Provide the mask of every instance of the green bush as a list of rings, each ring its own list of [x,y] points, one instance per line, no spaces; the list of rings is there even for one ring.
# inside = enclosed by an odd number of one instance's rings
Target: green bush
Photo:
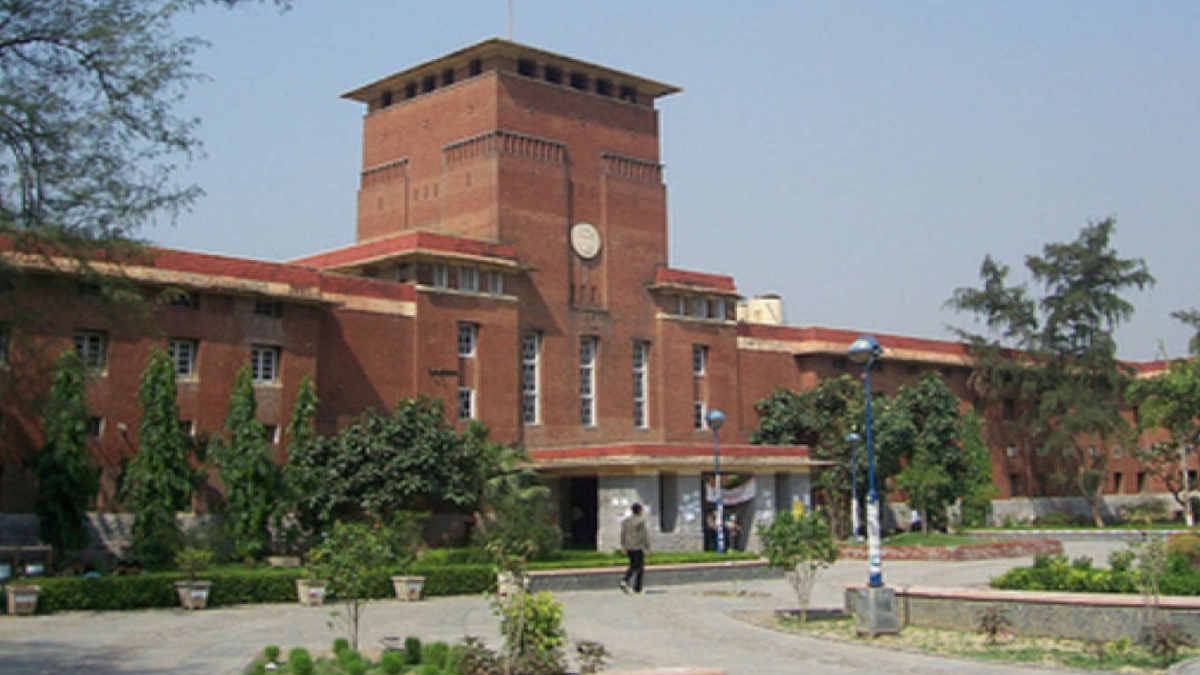
[[[1167,551],[1169,555],[1174,555],[1181,556],[1186,559],[1191,566],[1200,566],[1200,535],[1186,533],[1171,536],[1167,542]]]
[[[379,669],[386,675],[399,675],[403,672],[405,665],[405,658],[403,653],[398,651],[387,651],[380,656],[379,663]]]
[[[422,644],[419,638],[413,636],[405,637],[404,644],[404,652],[406,665],[418,665],[421,661]]]
[[[412,574],[426,577],[423,591],[425,596],[441,596],[478,594],[494,590],[496,581],[496,573],[493,565],[467,564],[456,564],[437,567],[426,567],[424,562],[411,570]]]
[[[434,642],[423,645],[421,649],[421,663],[426,664],[434,664],[440,669],[445,667],[449,650],[449,645],[444,642]]]
[[[1109,558],[1113,565],[1107,569],[1097,569],[1092,566],[1090,559],[1082,558],[1070,561],[1063,555],[1037,556],[1032,567],[1014,568],[991,580],[992,588],[1007,590],[1112,593],[1140,593],[1136,572],[1127,556],[1115,554]],[[1169,556],[1166,572],[1160,583],[1160,591],[1165,595],[1200,596],[1200,571],[1194,570],[1183,556]]]
[[[289,669],[293,675],[313,675],[315,667],[312,657],[307,650],[300,648],[295,648],[290,651],[288,655],[287,664]]]

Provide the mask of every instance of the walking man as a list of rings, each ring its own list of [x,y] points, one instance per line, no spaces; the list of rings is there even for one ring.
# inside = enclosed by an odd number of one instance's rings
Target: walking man
[[[636,593],[642,593],[645,558],[651,552],[650,541],[647,527],[642,513],[644,509],[640,503],[634,503],[631,508],[632,514],[622,522],[620,541],[622,550],[628,556],[629,564],[619,585],[622,591],[626,593],[630,593],[630,582],[632,577],[632,590]]]

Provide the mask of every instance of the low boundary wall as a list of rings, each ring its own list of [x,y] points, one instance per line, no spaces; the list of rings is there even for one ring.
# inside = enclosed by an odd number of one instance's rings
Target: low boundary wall
[[[1148,610],[1146,598],[1139,595],[1119,594],[1065,593],[970,589],[911,587],[894,587],[897,614],[902,627],[908,625],[963,630],[976,629],[982,611],[989,607],[996,607],[1008,618],[1012,632],[1019,635],[1107,641],[1123,638],[1137,640],[1147,620]],[[1200,637],[1200,597],[1160,597],[1159,608],[1164,619],[1178,625],[1194,637]],[[854,612],[854,600],[860,585],[845,588],[844,603],[847,612]]]
[[[782,571],[768,567],[766,560],[753,560],[677,565],[647,566],[644,578],[646,587],[749,580],[778,579],[783,577]],[[625,567],[533,571],[529,573],[529,588],[533,591],[548,591],[609,590],[616,589]]]

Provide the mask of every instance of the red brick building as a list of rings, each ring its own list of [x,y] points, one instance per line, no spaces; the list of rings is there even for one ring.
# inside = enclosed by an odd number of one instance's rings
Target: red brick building
[[[119,272],[147,289],[180,288],[187,293],[143,322],[113,321],[85,284],[47,257],[12,257],[34,271],[10,308],[37,316],[34,324],[14,323],[0,337],[7,377],[0,393],[0,440],[3,444],[0,511],[26,511],[32,503],[33,486],[19,462],[40,443],[38,423],[24,394],[45,390],[44,357],[75,345],[96,373],[88,386],[95,456],[106,469],[99,508],[109,506],[121,459],[134,453],[138,379],[152,345],[168,348],[178,367],[181,416],[196,434],[220,430],[236,369],[251,362],[262,421],[277,441],[301,378],[314,376],[321,401],[319,430],[329,434],[370,406],[386,410],[402,398],[421,394],[442,399],[455,419],[484,421],[497,441],[523,444],[559,494],[560,518],[572,544],[612,549],[618,521],[633,500],[647,504],[664,548],[693,549],[702,546],[702,477],[712,469],[712,434],[704,420],[708,410],[722,409],[728,420],[720,432],[723,470],[755,477],[737,512],[745,524],[809,498],[811,461],[803,447],[754,447],[746,444],[758,420],[753,405],[779,385],[803,390],[850,368],[844,354],[856,333],[738,320],[739,295],[732,278],[670,267],[656,100],[679,90],[671,85],[495,38],[359,87],[344,96],[365,105],[356,243],[282,264],[157,249]],[[967,353],[956,343],[879,335],[887,354],[875,386],[889,392],[929,369],[940,369],[967,401]],[[1021,459],[999,445],[993,472],[1004,496],[1037,492],[1021,478]]]

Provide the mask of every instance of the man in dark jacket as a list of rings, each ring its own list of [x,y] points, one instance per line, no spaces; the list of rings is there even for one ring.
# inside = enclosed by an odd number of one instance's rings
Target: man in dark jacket
[[[631,506],[632,514],[622,522],[620,542],[623,552],[628,556],[629,564],[619,585],[623,592],[629,593],[631,577],[633,583],[632,587],[633,593],[642,593],[645,556],[649,555],[651,551],[648,529],[642,514],[643,508],[641,504],[635,503]]]

